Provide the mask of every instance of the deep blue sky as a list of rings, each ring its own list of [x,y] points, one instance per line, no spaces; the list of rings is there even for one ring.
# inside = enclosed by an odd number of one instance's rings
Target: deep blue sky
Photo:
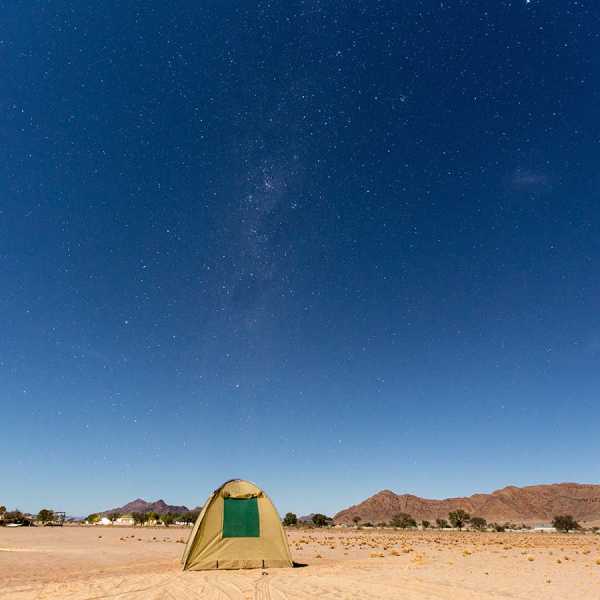
[[[435,497],[486,491],[508,484],[600,480],[600,11],[596,0],[468,0],[219,2],[2,2],[0,33],[0,388],[2,412],[0,503],[36,511],[44,505],[78,514],[118,505],[138,496],[194,505],[228,477],[245,477],[266,487],[282,511],[332,513],[383,488]]]

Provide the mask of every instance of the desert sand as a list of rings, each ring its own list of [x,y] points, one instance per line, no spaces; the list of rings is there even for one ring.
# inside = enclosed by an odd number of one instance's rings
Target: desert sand
[[[481,600],[501,598],[544,599],[600,599],[600,535],[530,533],[488,533],[441,531],[333,530],[290,530],[288,534],[294,560],[304,566],[291,569],[203,572],[181,572],[178,561],[190,530],[177,529],[109,527],[20,528],[0,528],[0,598],[13,600],[54,599],[68,600],[101,599],[156,600],[169,599],[276,600],[308,598],[332,599]]]

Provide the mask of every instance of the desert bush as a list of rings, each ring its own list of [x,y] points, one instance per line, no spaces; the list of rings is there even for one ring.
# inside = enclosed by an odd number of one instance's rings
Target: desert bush
[[[473,528],[480,531],[484,530],[487,526],[487,522],[485,518],[479,517],[473,517],[470,519],[470,523]]]
[[[447,520],[446,519],[438,518],[436,520],[436,526],[440,529],[448,528],[449,525]]]

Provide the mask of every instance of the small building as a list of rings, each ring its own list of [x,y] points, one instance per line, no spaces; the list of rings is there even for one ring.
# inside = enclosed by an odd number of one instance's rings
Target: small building
[[[116,519],[115,524],[119,525],[128,526],[132,526],[136,523],[135,522],[132,515],[130,514],[125,514]]]

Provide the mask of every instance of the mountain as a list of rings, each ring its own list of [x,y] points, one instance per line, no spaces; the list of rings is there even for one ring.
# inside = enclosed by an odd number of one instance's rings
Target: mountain
[[[408,494],[399,495],[389,490],[384,490],[379,492],[357,505],[352,506],[337,513],[334,517],[336,523],[351,524],[353,517],[358,516],[364,522],[376,522],[388,521],[397,513],[406,512],[419,521],[424,519],[434,522],[436,518],[448,518],[448,512],[461,508],[474,516],[485,517],[489,522],[549,523],[556,514],[570,514],[577,520],[583,522],[600,520],[600,485],[569,483],[558,483],[523,487],[509,486],[488,494],[482,493],[466,497],[451,498],[440,500],[427,499]]]
[[[302,523],[312,523],[312,519],[315,513],[311,513],[308,515],[298,517],[298,521]]]
[[[298,517],[298,521],[302,523],[312,523],[313,521],[313,517],[314,517],[316,513],[311,513],[308,515]],[[330,520],[332,519],[328,517]]]
[[[140,498],[138,498],[120,507],[111,509],[98,513],[104,515],[115,512],[123,514],[130,514],[136,512],[144,513],[149,512],[155,512],[162,515],[168,513],[179,514],[184,513],[190,510],[185,506],[168,505],[161,499],[154,502],[148,502]]]

